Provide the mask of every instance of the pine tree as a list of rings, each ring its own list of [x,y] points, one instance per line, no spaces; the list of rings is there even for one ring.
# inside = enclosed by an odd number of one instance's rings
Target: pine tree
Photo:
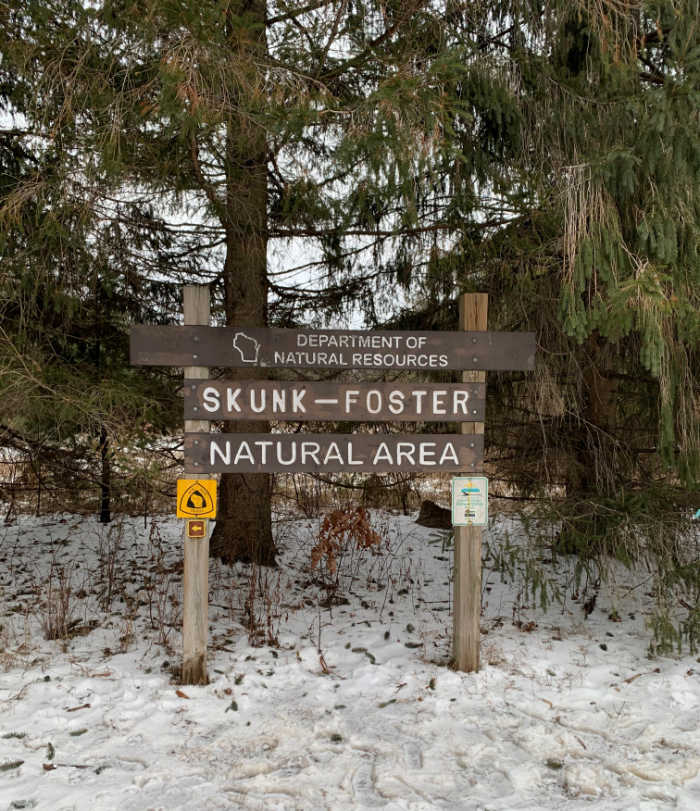
[[[493,377],[492,387],[511,414],[527,398],[520,440],[515,420],[493,421],[489,436],[504,460],[514,441],[537,450],[522,485],[565,483],[570,493],[616,497],[633,483],[659,472],[652,450],[688,485],[698,480],[698,433],[698,39],[693,2],[561,2],[545,4],[321,1],[312,3],[154,0],[42,3],[31,1],[6,14],[3,71],[15,84],[13,103],[27,115],[29,135],[13,141],[14,159],[43,137],[39,153],[65,185],[77,176],[90,211],[115,226],[137,262],[131,238],[142,240],[140,284],[151,278],[155,319],[167,319],[182,275],[211,279],[219,321],[239,325],[293,325],[310,318],[319,324],[359,306],[372,326],[396,309],[400,287],[431,319],[454,318],[455,287],[490,290],[493,329],[537,328],[544,351],[533,386],[515,376]],[[213,546],[227,559],[273,560],[268,482],[258,477],[223,478],[224,511]],[[269,255],[301,239],[312,256],[303,285],[292,274],[270,275]],[[32,182],[24,177],[10,199],[26,199]],[[234,424],[228,429],[261,430],[260,424]]]
[[[574,541],[563,545],[583,552],[621,550],[618,542],[632,527],[676,528],[676,519],[692,504],[700,470],[700,262],[698,243],[700,223],[700,150],[699,131],[700,45],[696,3],[620,3],[548,2],[540,9],[518,2],[482,6],[481,57],[475,67],[485,72],[486,110],[478,108],[470,85],[474,127],[487,134],[491,121],[510,121],[514,148],[494,153],[500,171],[481,181],[490,184],[493,208],[509,220],[490,228],[464,228],[454,244],[437,251],[410,310],[393,323],[411,327],[453,326],[456,320],[451,283],[456,278],[461,289],[489,291],[491,329],[536,329],[540,348],[535,375],[489,375],[488,453],[505,479],[526,494],[566,493],[573,518],[569,525]],[[496,65],[508,79],[499,97],[488,77]],[[506,143],[502,131],[496,130],[495,144]]]
[[[645,523],[655,512],[671,525],[697,488],[700,471],[700,118],[700,33],[697,28],[697,4],[691,2],[633,3],[548,3],[541,18],[532,17],[531,8],[512,3],[504,15],[512,27],[490,47],[513,77],[512,91],[521,108],[523,150],[512,166],[511,193],[521,191],[519,215],[489,238],[463,241],[456,254],[471,270],[461,276],[464,286],[486,277],[493,299],[494,327],[536,328],[541,348],[536,375],[530,383],[513,376],[498,379],[498,401],[505,410],[489,423],[493,454],[501,457],[503,470],[528,490],[562,485],[574,503],[574,514],[593,516],[570,524],[574,547],[589,554],[601,538],[615,545],[635,509]],[[672,498],[661,483],[676,489]]]
[[[504,181],[497,161],[516,148],[515,108],[505,78],[482,60],[480,11],[459,3],[330,1],[297,5],[256,0],[209,0],[196,4],[166,0],[111,0],[90,4],[69,0],[50,9],[31,1],[17,16],[22,44],[12,59],[41,103],[31,118],[66,141],[68,153],[85,162],[91,194],[119,184],[123,196],[155,195],[160,213],[173,206],[187,212],[195,233],[215,247],[211,261],[220,262],[212,287],[221,307],[221,320],[239,326],[297,322],[309,309],[323,320],[360,304],[371,324],[395,301],[395,283],[409,284],[430,272],[432,255],[456,232],[492,227],[508,215],[496,211],[484,223],[479,188],[487,189]],[[270,562],[273,558],[268,481],[263,476],[223,476],[222,511],[211,546],[222,558]],[[318,273],[303,287],[270,278],[267,263],[270,243],[297,239],[316,243]],[[234,424],[229,430],[265,429],[259,424]],[[184,229],[173,237],[171,254],[177,255]],[[475,115],[482,115],[485,126],[474,127]]]
[[[41,4],[30,4],[18,10],[2,6],[0,92],[3,128],[0,132],[0,249],[3,261],[0,270],[0,429],[3,445],[19,451],[42,487],[80,491],[99,489],[101,520],[110,520],[112,491],[124,490],[129,474],[127,464],[114,472],[112,463],[123,445],[141,440],[133,425],[148,424],[153,432],[173,429],[175,382],[158,375],[143,376],[128,368],[128,321],[162,317],[162,310],[149,308],[148,300],[167,310],[167,290],[153,276],[169,240],[166,232],[155,226],[147,203],[110,201],[116,187],[103,185],[99,196],[91,186],[89,153],[80,150],[77,133],[53,128],[57,115],[53,95],[35,96],[45,79],[43,66],[30,57],[61,35],[43,8],[47,26],[32,40],[31,15],[42,12]],[[178,270],[178,262],[172,257],[168,267],[173,276]]]

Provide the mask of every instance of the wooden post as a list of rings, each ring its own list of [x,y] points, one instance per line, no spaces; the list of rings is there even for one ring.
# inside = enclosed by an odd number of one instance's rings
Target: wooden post
[[[482,527],[455,527],[454,576],[454,662],[457,670],[471,672],[479,670],[481,595],[481,567]],[[488,294],[463,294],[459,301],[459,328],[466,331],[487,331]],[[486,373],[482,371],[464,371],[462,375],[463,382],[486,382]],[[484,423],[461,423],[461,433],[466,434],[484,434]],[[461,475],[482,474],[481,469],[474,469]]]
[[[206,659],[208,630],[208,586],[209,530],[203,539],[191,540],[186,537],[186,529],[183,528],[184,548],[183,640],[182,684],[208,684]],[[210,313],[210,297],[208,285],[188,285],[183,288],[184,325],[209,325]],[[208,367],[193,366],[184,368],[185,386],[189,381],[207,379],[209,374]],[[185,420],[185,432],[209,432],[209,422],[200,420]]]

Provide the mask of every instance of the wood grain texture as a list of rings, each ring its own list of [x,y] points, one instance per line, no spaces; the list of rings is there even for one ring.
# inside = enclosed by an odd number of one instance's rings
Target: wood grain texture
[[[184,558],[183,609],[183,651],[182,684],[208,684],[207,663],[208,615],[208,576],[209,546],[208,529],[203,539],[188,539],[183,526]],[[208,325],[210,316],[210,296],[208,287],[190,285],[183,288],[183,305],[185,324]],[[184,369],[184,385],[188,386],[188,381],[207,379],[210,371],[207,367],[191,366]],[[185,431],[209,431],[209,422],[200,420],[186,420]]]
[[[480,664],[480,645],[482,528],[471,527],[455,527],[454,622],[454,660],[456,669],[466,672],[478,671]],[[460,297],[459,307],[460,327],[465,330],[487,330],[488,294],[465,294]],[[479,435],[483,442],[484,423],[473,422],[461,424],[461,433],[471,436]],[[486,376],[485,371],[463,371],[463,382],[472,384],[485,382]],[[464,473],[482,473],[482,463],[475,469]]]
[[[184,413],[187,420],[252,420],[315,421],[399,422],[404,421],[443,422],[484,421],[484,384],[436,384],[364,383],[346,384],[326,382],[290,382],[243,380],[237,381],[208,380],[201,382],[188,382],[184,389]]]
[[[483,437],[478,435],[467,436],[460,434],[301,434],[217,434],[202,433],[185,435],[185,472],[199,476],[201,472],[319,472],[328,473],[348,471],[377,473],[426,470],[439,472],[452,471],[476,471],[480,466],[483,450]]]
[[[368,332],[352,330],[300,330],[250,327],[161,326],[135,325],[130,332],[130,357],[132,365],[157,365],[172,366],[201,365],[229,368],[257,368],[388,369],[412,372],[453,369],[530,370],[534,368],[535,333],[470,331],[394,331]]]

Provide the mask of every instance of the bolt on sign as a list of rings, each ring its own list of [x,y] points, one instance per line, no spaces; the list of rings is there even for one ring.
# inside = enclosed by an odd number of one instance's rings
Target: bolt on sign
[[[184,419],[216,419],[235,420],[273,419],[295,421],[325,420],[334,421],[350,420],[363,422],[384,421],[458,422],[467,421],[484,421],[485,384],[401,384],[397,383],[345,384],[317,382],[235,381],[205,380],[187,382],[184,388]]]
[[[176,517],[181,518],[194,519],[215,518],[217,503],[217,482],[213,479],[177,479],[177,500]]]
[[[307,330],[194,326],[160,326],[140,325],[132,328],[130,342],[131,364],[136,365],[243,367],[349,369],[391,369],[396,371],[474,370],[530,370],[534,368],[535,346],[534,333],[472,331],[392,331],[370,332],[350,330]]]
[[[296,434],[188,433],[185,437],[185,468],[187,472],[203,473],[222,472],[288,472],[311,471],[327,473],[347,471],[366,472],[394,472],[424,470],[447,471],[463,471],[478,467],[483,454],[483,435],[416,434],[408,435],[366,434]]]

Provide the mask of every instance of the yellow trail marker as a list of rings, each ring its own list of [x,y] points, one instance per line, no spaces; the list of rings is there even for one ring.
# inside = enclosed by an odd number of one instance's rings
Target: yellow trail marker
[[[177,502],[176,517],[181,518],[215,518],[217,503],[217,483],[215,479],[177,479]]]

